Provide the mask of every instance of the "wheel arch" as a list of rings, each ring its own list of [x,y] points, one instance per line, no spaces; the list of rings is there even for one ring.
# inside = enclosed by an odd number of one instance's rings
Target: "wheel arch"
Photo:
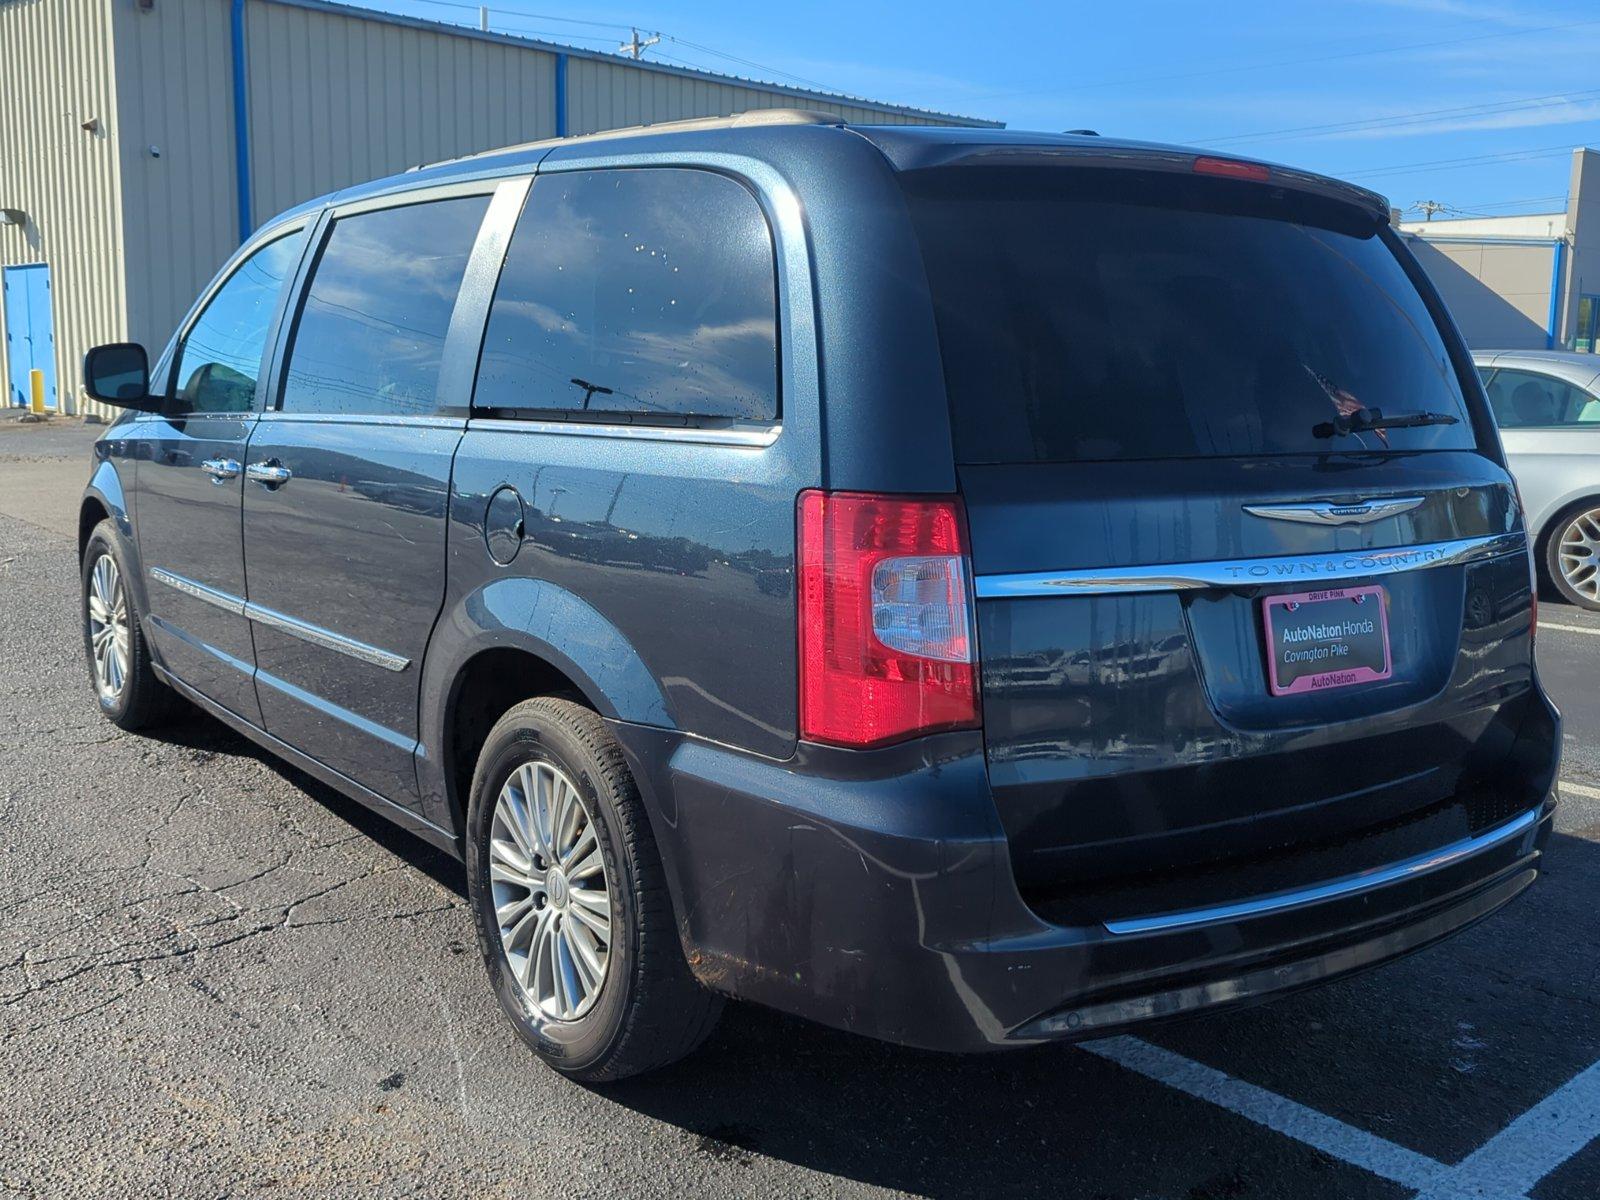
[[[566,695],[606,718],[672,729],[677,727],[659,686],[619,629],[579,597],[547,581],[505,577],[451,602],[439,621],[425,657],[420,717],[424,738],[418,757],[419,784],[433,820],[461,836],[472,772],[489,727],[514,704],[537,695]]]

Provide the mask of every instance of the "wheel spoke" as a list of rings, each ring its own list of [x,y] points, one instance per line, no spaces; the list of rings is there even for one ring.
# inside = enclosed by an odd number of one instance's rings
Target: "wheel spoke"
[[[554,860],[551,839],[551,772],[542,764],[525,764],[520,770],[528,782],[530,802],[531,831],[535,838],[538,850],[549,862]]]
[[[521,983],[531,992],[537,992],[541,970],[548,963],[548,947],[550,940],[554,914],[553,909],[545,908],[536,914],[534,929],[529,942]]]
[[[599,956],[599,948],[587,930],[581,925],[570,920],[564,920],[561,927],[561,933],[565,941],[568,954],[574,966],[584,997],[597,991],[603,978],[604,968]]]
[[[550,845],[554,857],[558,859],[564,857],[561,852],[563,847],[568,843],[569,825],[574,821],[575,797],[573,791],[563,778],[557,777],[552,780],[551,834]]]
[[[571,880],[584,880],[601,871],[604,866],[598,845],[565,872]]]
[[[591,934],[603,940],[609,945],[611,935],[609,917],[609,905],[604,909],[591,907],[588,899],[571,905],[567,911],[573,922],[584,927]],[[574,895],[575,901],[581,893],[575,890]]]
[[[570,869],[571,864],[579,860],[596,847],[597,841],[593,824],[586,822],[582,831],[562,856],[560,862],[561,866],[565,869]]]

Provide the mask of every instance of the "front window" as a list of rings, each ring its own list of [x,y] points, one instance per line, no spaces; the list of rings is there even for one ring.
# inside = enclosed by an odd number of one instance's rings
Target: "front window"
[[[301,238],[290,234],[264,245],[247,258],[218,290],[185,335],[179,354],[174,397],[178,413],[235,413],[252,411],[270,325],[285,281],[298,262]]]
[[[1543,373],[1512,369],[1496,369],[1487,373],[1486,388],[1496,419],[1502,429],[1572,427],[1600,428],[1600,399],[1579,387]]]

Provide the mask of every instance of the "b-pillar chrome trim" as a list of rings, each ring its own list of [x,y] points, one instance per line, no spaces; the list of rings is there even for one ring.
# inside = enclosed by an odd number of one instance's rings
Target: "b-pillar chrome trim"
[[[151,579],[227,612],[282,631],[303,640],[393,672],[403,671],[410,665],[409,659],[366,643],[355,640],[159,568],[151,568]]]
[[[1407,546],[1303,555],[1007,574],[979,575],[974,582],[978,599],[993,599],[1069,595],[1114,595],[1260,586],[1278,583],[1329,582],[1385,576],[1413,570],[1460,564],[1527,550],[1525,535],[1518,532]]]

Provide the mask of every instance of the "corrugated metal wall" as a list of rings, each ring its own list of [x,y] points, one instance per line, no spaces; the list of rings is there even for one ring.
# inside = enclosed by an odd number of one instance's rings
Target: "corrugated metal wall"
[[[891,109],[851,105],[746,86],[651,70],[617,62],[573,57],[568,72],[568,134],[573,135],[688,118],[726,116],[753,109],[802,108],[833,113],[850,122],[885,124],[943,124],[938,118],[916,116]]]
[[[12,0],[0,5],[0,177],[0,207],[21,209],[29,215],[24,226],[0,226],[0,264],[8,266],[44,262],[51,266],[57,390],[64,411],[79,412],[80,355],[85,346],[122,337],[124,301],[119,255],[123,237],[117,206],[116,115],[113,102],[109,0]],[[9,396],[9,380],[0,361],[0,396]],[[79,126],[97,117],[101,123],[98,132],[86,132]]]
[[[0,227],[0,263],[50,262],[53,269],[58,378],[68,411],[106,411],[78,396],[81,353],[96,342],[132,338],[157,351],[205,283],[238,244],[230,0],[157,0],[147,11],[131,0],[0,0],[0,207],[26,209],[31,221],[23,229]],[[415,165],[556,135],[556,49],[309,0],[247,0],[245,14],[251,212],[256,223],[316,196]],[[947,120],[934,114],[854,103],[575,52],[567,60],[568,134],[773,107],[807,107],[861,122],[932,123]],[[81,132],[79,123],[97,115],[103,123],[97,134]]]
[[[555,55],[515,45],[261,0],[251,0],[246,9],[254,216],[259,221],[313,197],[415,165],[555,135]]]
[[[159,0],[147,11],[128,0],[113,0],[115,61],[120,124],[118,143],[122,182],[123,242],[128,338],[146,345],[154,358],[199,290],[238,245],[234,176],[229,7],[226,0]]]

